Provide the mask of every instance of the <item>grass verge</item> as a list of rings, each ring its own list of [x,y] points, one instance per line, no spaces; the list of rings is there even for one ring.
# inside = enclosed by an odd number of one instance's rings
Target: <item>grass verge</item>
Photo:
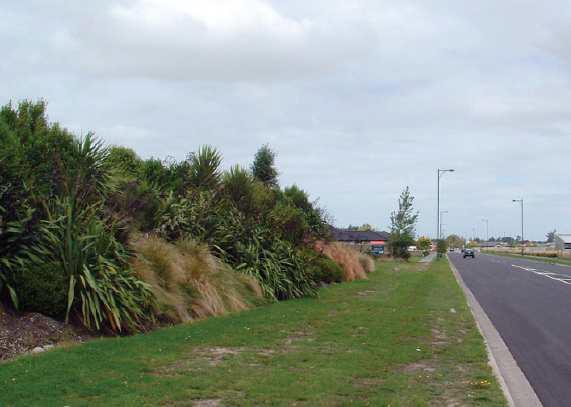
[[[79,346],[58,349],[36,356],[27,356],[0,366],[0,405],[203,405],[319,405],[325,406],[338,405],[505,405],[505,401],[488,365],[484,344],[462,294],[446,262],[442,260],[431,264],[380,262],[376,271],[367,280],[332,286],[320,291],[319,298],[288,301],[248,311],[126,338],[101,339]]]

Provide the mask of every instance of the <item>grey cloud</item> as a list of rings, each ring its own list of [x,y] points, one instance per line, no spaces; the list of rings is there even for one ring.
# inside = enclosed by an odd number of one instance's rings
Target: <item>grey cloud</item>
[[[81,133],[93,130],[107,142],[128,145],[144,156],[181,158],[201,144],[210,143],[222,149],[226,164],[248,164],[259,145],[268,142],[277,150],[282,183],[298,183],[329,209],[339,224],[369,222],[385,228],[401,188],[410,184],[420,211],[419,233],[435,233],[435,168],[454,167],[458,171],[442,180],[442,206],[447,210],[446,231],[466,234],[483,233],[482,217],[490,218],[490,233],[518,234],[518,213],[511,200],[522,195],[527,201],[530,236],[539,240],[550,228],[571,231],[571,209],[564,203],[571,200],[567,169],[571,148],[571,95],[569,21],[571,13],[563,0],[541,3],[528,0],[461,2],[451,0],[271,1],[241,1],[254,7],[240,10],[241,17],[227,26],[211,17],[168,14],[167,24],[146,21],[139,15],[127,17],[139,0],[79,2],[29,0],[0,5],[2,45],[0,95],[3,101],[43,97],[48,100],[50,117]]]

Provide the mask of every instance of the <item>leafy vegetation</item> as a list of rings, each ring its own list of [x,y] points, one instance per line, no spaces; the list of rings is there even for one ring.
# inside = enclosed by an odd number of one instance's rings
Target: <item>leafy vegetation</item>
[[[418,218],[418,212],[415,212],[413,206],[414,198],[411,193],[408,185],[400,195],[397,210],[391,213],[391,234],[389,242],[389,247],[393,257],[400,258],[407,260],[411,257],[408,248],[414,243],[415,225]]]
[[[106,146],[91,134],[79,138],[47,119],[45,103],[24,101],[16,106],[9,104],[0,109],[0,292],[0,301],[15,309],[38,312],[83,325],[90,329],[116,333],[143,330],[163,322],[174,323],[248,308],[264,300],[282,300],[315,295],[319,284],[354,279],[357,273],[341,269],[349,263],[338,264],[313,250],[314,241],[328,238],[327,214],[302,189],[294,185],[283,189],[279,187],[274,152],[266,144],[257,152],[250,170],[239,166],[222,171],[223,154],[211,146],[201,146],[181,161],[140,158],[132,149],[119,146]],[[370,269],[368,259],[362,258],[362,264]]]

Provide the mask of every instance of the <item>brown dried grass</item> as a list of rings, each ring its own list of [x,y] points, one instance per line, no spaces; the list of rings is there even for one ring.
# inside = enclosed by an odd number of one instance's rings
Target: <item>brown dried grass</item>
[[[348,246],[338,242],[326,243],[322,241],[317,241],[314,246],[315,250],[331,259],[337,263],[342,267],[344,274],[344,281],[350,281],[362,279],[367,279],[366,272],[361,263],[359,258],[360,252]]]
[[[370,273],[374,271],[376,267],[375,262],[372,257],[368,255],[363,253],[359,253],[359,261],[366,273]]]
[[[256,301],[262,298],[262,290],[256,280],[234,271],[228,266],[212,255],[206,246],[187,239],[171,244],[156,237],[137,239],[132,245],[137,254],[132,266],[142,280],[150,284],[158,302],[155,313],[161,319],[177,323],[244,310],[252,307]]]

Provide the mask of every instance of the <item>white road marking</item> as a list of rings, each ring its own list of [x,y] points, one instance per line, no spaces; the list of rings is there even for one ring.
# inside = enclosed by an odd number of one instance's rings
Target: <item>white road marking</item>
[[[512,264],[512,267],[521,269],[527,271],[529,271],[537,275],[543,276],[562,283],[569,285],[571,285],[571,276],[550,272],[544,271],[538,271],[535,269]],[[557,276],[562,276],[560,277],[555,277]]]

